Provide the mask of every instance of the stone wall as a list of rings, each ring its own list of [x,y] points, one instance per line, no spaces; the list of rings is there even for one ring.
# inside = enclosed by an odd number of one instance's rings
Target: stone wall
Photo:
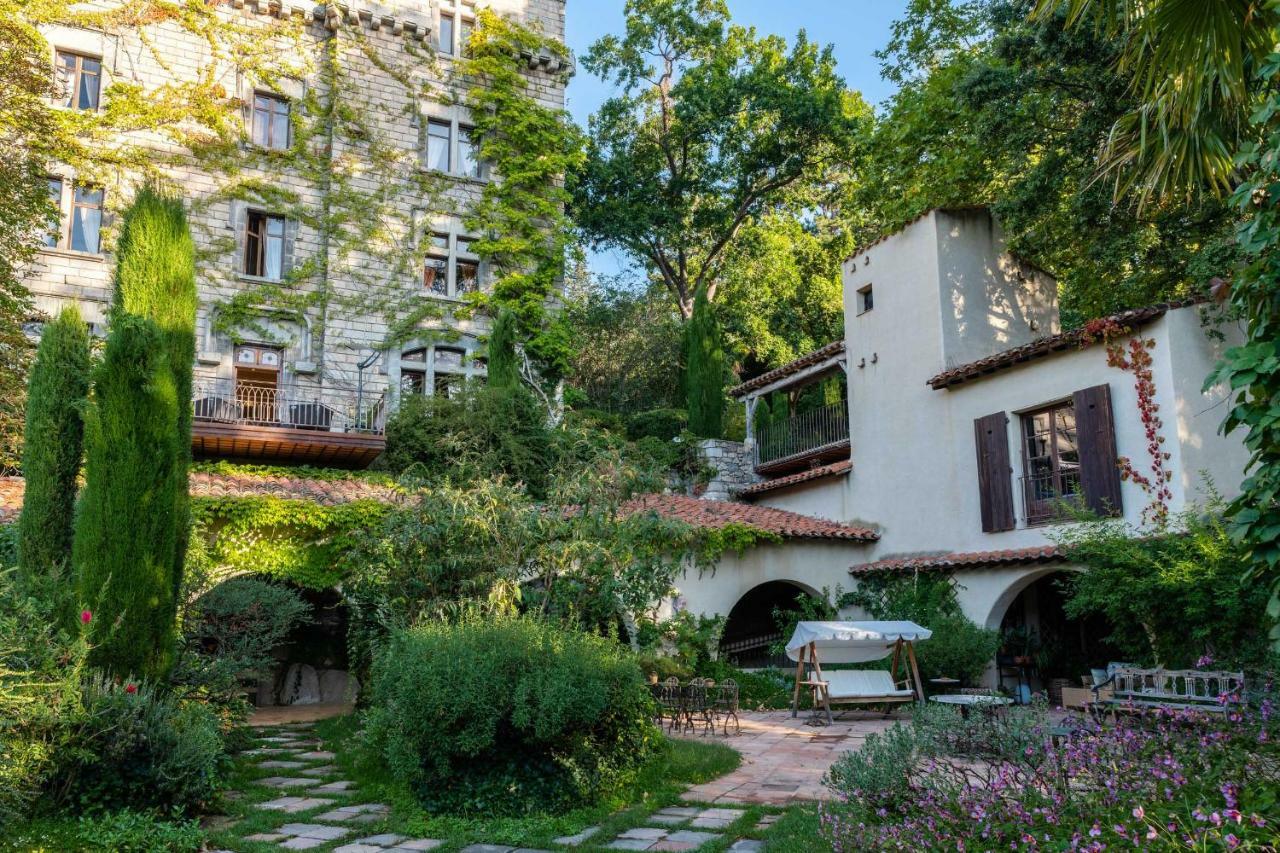
[[[145,176],[182,192],[196,243],[200,305],[197,321],[197,378],[230,378],[234,373],[234,339],[283,347],[283,381],[346,390],[357,385],[357,364],[376,351],[379,360],[364,372],[364,387],[374,395],[399,385],[400,353],[439,341],[471,352],[487,329],[482,317],[464,317],[462,300],[434,296],[424,289],[422,268],[432,232],[462,234],[461,218],[483,189],[483,180],[426,169],[423,149],[428,118],[451,122],[456,160],[458,125],[470,121],[464,103],[467,83],[454,73],[455,60],[433,49],[441,13],[465,16],[477,11],[471,0],[419,0],[385,5],[234,0],[217,6],[217,15],[230,25],[263,31],[263,53],[278,55],[280,76],[260,80],[171,19],[104,32],[60,26],[43,28],[52,52],[62,50],[102,59],[104,108],[113,84],[136,86],[144,92],[199,79],[216,81],[227,97],[245,105],[240,114],[247,127],[255,91],[279,94],[301,111],[335,93],[342,107],[332,132],[301,131],[303,153],[264,151],[245,142],[202,161],[168,135],[147,131],[104,141],[101,167],[95,175],[55,166],[50,173],[67,181],[90,180],[105,190],[104,251],[96,256],[57,248],[41,251],[26,276],[39,310],[51,316],[66,302],[75,302],[99,332],[105,324],[111,289],[113,225]],[[290,274],[277,289],[279,299],[259,298],[263,283],[242,274],[243,232],[249,209],[288,216],[284,253]],[[563,40],[565,0],[489,0],[483,4]],[[529,89],[543,106],[564,108],[566,69],[550,56],[528,57]],[[249,294],[259,320],[252,328],[216,329],[218,311]],[[388,332],[415,304],[434,306],[416,325],[421,337],[386,347]],[[110,166],[114,153],[127,146],[157,153],[146,169]],[[355,194],[377,199],[377,216],[343,213]],[[97,0],[103,11],[119,7],[119,0]],[[316,174],[341,176],[339,188]]]
[[[709,439],[699,441],[699,454],[703,462],[715,472],[710,482],[704,488],[696,487],[696,496],[708,500],[733,500],[740,489],[763,479],[754,473],[751,454],[742,442]]]

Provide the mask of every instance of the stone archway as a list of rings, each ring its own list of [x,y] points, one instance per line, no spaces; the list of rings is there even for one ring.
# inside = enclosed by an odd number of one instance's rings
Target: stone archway
[[[819,598],[820,594],[803,583],[786,580],[773,580],[757,585],[741,596],[728,613],[720,644],[721,657],[736,665],[746,667],[780,664],[778,656],[770,653],[770,646],[782,639],[774,615],[775,610],[798,610],[798,601],[806,597]]]
[[[282,644],[276,648],[273,655],[277,662],[275,669],[259,682],[256,703],[260,707],[291,705],[328,705],[351,703],[355,698],[360,686],[349,670],[348,655],[348,609],[342,594],[333,589],[315,590],[299,588],[298,592],[311,606],[311,621],[294,628]]]

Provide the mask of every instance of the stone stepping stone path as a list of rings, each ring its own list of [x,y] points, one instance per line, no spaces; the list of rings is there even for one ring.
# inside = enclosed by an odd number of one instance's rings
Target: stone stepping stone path
[[[386,850],[390,853],[411,853],[411,851],[429,851],[443,845],[444,841],[432,839],[413,839],[408,836],[388,833],[359,839],[336,848],[332,853],[381,853]]]
[[[575,847],[584,843],[600,831],[600,826],[590,826],[580,832],[573,835],[559,837],[554,839],[554,844],[571,847]]]
[[[765,842],[760,840],[748,839],[740,839],[729,847],[727,853],[763,853],[766,848]]]
[[[382,820],[389,811],[389,807],[384,804],[370,803],[342,806],[331,810],[319,815],[314,819],[331,822],[362,823],[370,823]]]
[[[308,784],[315,785],[309,792],[313,794],[332,794],[353,793],[354,783],[346,780],[339,780],[317,785],[315,778],[305,780]]]
[[[531,848],[516,848],[511,846],[487,844],[473,844],[461,849],[460,853],[551,853],[551,851],[538,850]]]
[[[299,787],[308,787],[318,785],[317,780],[310,778],[272,776],[254,780],[253,784],[280,789]]]
[[[252,842],[276,842],[281,849],[293,850],[304,850],[320,847],[342,838],[351,832],[349,828],[328,826],[310,823],[288,823],[272,831],[246,836],[244,840]]]
[[[336,756],[334,752],[320,750],[298,753],[297,758],[310,761],[332,761]]]
[[[637,827],[625,831],[612,841],[605,845],[606,849],[640,851],[692,851],[706,843],[720,839],[722,834],[688,829],[674,829],[651,827]]]
[[[337,765],[327,764],[321,766],[309,767],[299,771],[301,775],[316,777],[321,777],[333,774],[338,771]]]
[[[650,817],[647,821],[668,826],[680,826],[685,824],[694,829],[725,829],[745,814],[745,809],[727,808],[669,807],[660,810]]]
[[[320,807],[331,805],[336,801],[332,799],[289,796],[257,804],[257,808],[283,812],[288,814],[292,814]]]
[[[272,759],[258,762],[257,766],[264,769],[299,769],[307,766],[305,762],[292,760],[287,760]]]

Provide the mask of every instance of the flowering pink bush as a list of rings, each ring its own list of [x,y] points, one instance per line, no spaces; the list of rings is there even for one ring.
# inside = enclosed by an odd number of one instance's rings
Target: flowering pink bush
[[[1022,747],[992,754],[992,742],[981,743],[976,755],[956,755],[928,724],[899,724],[915,731],[916,745],[911,759],[902,762],[902,734],[869,737],[863,749],[873,752],[855,761],[862,773],[842,773],[838,762],[828,780],[838,797],[821,808],[822,829],[837,853],[870,850],[1018,850],[1038,848],[1091,851],[1137,848],[1164,849],[1259,849],[1280,837],[1275,821],[1280,805],[1280,753],[1270,695],[1255,709],[1218,714],[1165,710],[1120,717],[1113,725],[1082,721],[1080,729],[1056,741],[1043,726],[1033,740],[1014,738]],[[878,750],[899,763],[901,784],[856,786]]]

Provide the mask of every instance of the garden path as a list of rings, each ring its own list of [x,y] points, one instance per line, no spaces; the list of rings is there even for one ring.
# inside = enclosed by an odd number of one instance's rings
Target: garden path
[[[784,806],[796,801],[823,799],[826,794],[820,779],[843,752],[860,748],[867,734],[884,731],[895,722],[895,718],[854,711],[826,726],[810,726],[808,712],[792,719],[789,710],[740,713],[741,735],[728,737],[724,742],[743,755],[742,764],[735,770],[710,782],[689,787],[684,794],[685,800],[721,804],[756,804]],[[697,733],[676,736],[698,738]]]

